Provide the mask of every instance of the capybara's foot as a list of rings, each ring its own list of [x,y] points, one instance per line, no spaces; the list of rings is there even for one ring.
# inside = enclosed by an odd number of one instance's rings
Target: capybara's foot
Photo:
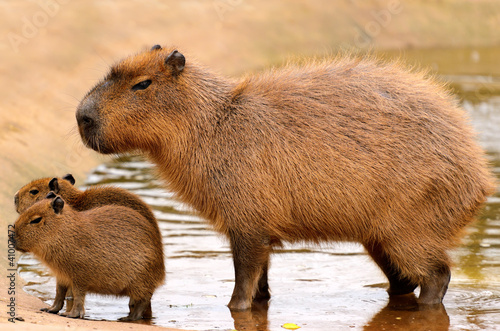
[[[130,315],[129,316],[123,317],[118,319],[118,321],[123,322],[133,321],[135,320],[131,318]]]
[[[68,312],[61,313],[60,315],[63,316],[70,318],[84,318],[84,312],[83,310],[81,311],[74,309],[72,311]]]
[[[118,320],[123,322],[128,321],[134,321],[139,320],[143,318],[150,319],[152,316],[151,305],[151,301],[149,300],[136,300],[130,299],[129,305],[130,311],[129,315],[125,317],[119,318]]]
[[[428,279],[421,285],[421,291],[418,300],[418,305],[433,305],[440,304],[447,290],[451,275],[450,269],[448,265],[443,265]]]
[[[229,309],[232,310],[240,311],[243,310],[251,309],[251,302],[248,300],[240,299],[233,296],[229,303],[228,304]]]
[[[50,307],[48,308],[44,308],[40,309],[41,311],[50,313],[55,314],[56,314],[61,310],[56,308]]]

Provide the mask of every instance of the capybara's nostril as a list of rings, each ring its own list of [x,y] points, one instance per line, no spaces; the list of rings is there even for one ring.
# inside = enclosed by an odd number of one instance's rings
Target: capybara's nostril
[[[76,115],[77,122],[79,127],[86,128],[90,128],[95,125],[95,118],[88,114],[88,111],[85,111],[85,109],[79,109],[79,110]]]
[[[83,116],[81,120],[81,123],[86,126],[90,126],[93,125],[94,121],[93,119],[87,116]]]
[[[87,130],[92,128],[97,125],[98,113],[96,108],[95,103],[92,98],[86,98],[80,105],[77,110],[76,114],[76,118],[78,126],[82,129],[86,129]]]

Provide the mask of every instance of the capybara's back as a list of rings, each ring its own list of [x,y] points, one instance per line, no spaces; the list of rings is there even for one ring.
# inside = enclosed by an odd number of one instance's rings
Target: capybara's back
[[[229,237],[234,259],[236,283],[229,308],[248,309],[254,299],[268,298],[267,270],[272,246],[281,241],[305,241],[317,243],[334,240],[360,242],[389,278],[391,295],[408,293],[421,286],[420,303],[431,304],[442,302],[450,277],[448,249],[456,245],[464,227],[469,224],[493,187],[493,180],[484,157],[464,114],[455,101],[442,87],[418,73],[409,73],[399,65],[382,63],[369,59],[345,58],[277,69],[264,74],[250,76],[237,83],[222,79],[188,60],[178,51],[155,46],[151,50],[126,59],[112,68],[109,75],[86,95],[76,112],[82,141],[97,151],[108,153],[142,150],[158,165],[170,188],[185,202],[193,206],[221,232]]]

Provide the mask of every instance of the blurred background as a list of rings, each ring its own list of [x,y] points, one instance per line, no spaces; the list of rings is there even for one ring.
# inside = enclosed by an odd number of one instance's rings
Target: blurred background
[[[0,87],[0,217],[3,225],[14,222],[13,194],[23,185],[35,178],[73,173],[80,184],[134,181],[138,175],[148,188],[156,190],[162,186],[147,171],[148,165],[136,159],[122,161],[99,155],[83,147],[77,132],[74,113],[80,99],[107,71],[110,65],[127,56],[157,44],[174,45],[190,59],[194,59],[220,73],[235,78],[249,72],[260,71],[298,57],[329,57],[341,52],[362,53],[371,52],[385,58],[397,58],[411,66],[430,70],[440,80],[447,83],[470,116],[497,174],[500,164],[500,3],[496,0],[442,0],[438,1],[396,0],[283,1],[245,0],[124,1],[42,0],[21,1],[0,0]],[[478,226],[472,229],[457,256],[456,285],[473,284],[480,287],[476,292],[467,290],[452,292],[447,306],[451,321],[466,329],[488,325],[499,312],[500,200],[497,193],[490,201]],[[387,300],[382,288],[375,286],[378,297],[365,319],[352,323],[370,328],[369,319],[386,321],[393,315],[380,315]],[[172,313],[157,323],[161,325],[207,329],[205,324],[175,324]],[[330,255],[357,254],[363,263],[371,263],[358,248],[328,251]],[[211,281],[233,279],[228,250],[221,252],[229,270],[227,274],[215,276]],[[471,318],[464,318],[459,301],[464,299],[470,304]],[[346,309],[333,306],[341,311],[337,321],[353,320]],[[147,194],[169,200],[168,192],[152,191]],[[352,298],[358,305],[356,309],[363,309],[360,300],[371,300],[361,294]],[[301,261],[302,256],[286,250],[282,255]],[[166,203],[180,215],[188,210]],[[227,297],[222,296],[214,305],[224,307]],[[339,289],[327,288],[326,292],[333,296]],[[216,295],[222,289],[214,288],[213,293],[192,295]],[[214,241],[215,251],[226,243]],[[363,286],[373,286],[373,280],[365,279]],[[229,282],[224,292],[228,297],[232,286]],[[165,206],[155,206],[159,216]],[[349,281],[351,276],[348,271],[341,276]],[[385,282],[382,276],[377,274],[376,281]],[[327,281],[326,276],[320,272],[318,278]],[[319,311],[316,317],[321,320],[325,316]],[[287,259],[285,263],[280,270],[286,273]],[[486,302],[482,301],[484,292],[488,291]],[[190,314],[181,309],[174,314]],[[271,317],[285,312],[270,312]],[[164,225],[166,232],[174,225]],[[2,231],[2,245],[7,241]],[[121,184],[131,188],[145,187]],[[367,273],[378,273],[375,267]],[[278,319],[268,325],[279,325]],[[201,221],[189,218],[188,223]],[[211,260],[205,260],[209,270]],[[287,303],[279,303],[284,310]]]

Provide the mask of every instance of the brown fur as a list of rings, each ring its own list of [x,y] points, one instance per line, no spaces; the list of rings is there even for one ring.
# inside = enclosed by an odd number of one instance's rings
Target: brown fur
[[[142,215],[128,207],[108,205],[79,213],[68,205],[58,196],[53,195],[53,199],[45,199],[38,202],[21,214],[15,224],[15,233],[16,249],[23,252],[31,252],[54,272],[57,280],[55,304],[47,311],[56,313],[63,307],[65,292],[72,287],[74,299],[72,310],[64,315],[74,318],[83,318],[85,312],[84,307],[85,296],[87,292],[121,296],[129,296],[133,305],[129,315],[121,320],[139,320],[150,308],[150,301],[154,291],[164,281],[165,271],[161,238],[156,228],[146,221]]]
[[[293,242],[355,241],[361,243],[390,280],[390,294],[408,293],[421,286],[420,304],[441,303],[450,278],[450,259],[445,251],[457,245],[463,229],[469,223],[493,188],[493,178],[464,113],[442,87],[418,73],[410,73],[397,64],[345,56],[322,62],[314,61],[301,66],[292,65],[257,75],[251,75],[236,83],[222,78],[193,62],[182,63],[172,50],[156,48],[125,59],[111,68],[110,73],[87,94],[79,106],[76,115],[82,139],[86,145],[102,153],[117,153],[135,150],[143,151],[157,164],[170,189],[183,201],[194,207],[220,232],[229,238],[234,260],[236,284],[229,307],[235,309],[248,309],[254,299],[268,298],[267,272],[271,248],[282,241]],[[137,84],[148,80],[151,84],[144,89]]]

